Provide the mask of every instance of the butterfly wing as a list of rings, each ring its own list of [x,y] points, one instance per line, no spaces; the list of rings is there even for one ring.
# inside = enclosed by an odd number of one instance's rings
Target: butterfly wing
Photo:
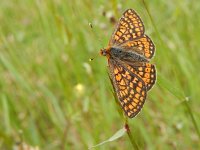
[[[146,35],[144,34],[145,30],[143,23],[141,19],[137,13],[134,10],[130,9],[129,9],[124,12],[117,25],[116,29],[112,35],[109,44],[110,47],[115,46],[123,48],[125,50],[132,50],[144,56],[146,57],[144,58],[150,59],[152,58],[155,52],[155,48],[154,44],[150,38]]]
[[[109,42],[109,46],[115,45],[119,45],[128,41],[131,41],[139,38],[143,36],[144,34],[144,26],[142,21],[138,15],[134,10],[130,9],[129,9],[124,12],[117,25],[116,29],[113,33],[111,38]]]
[[[133,50],[133,51],[138,53],[139,54],[144,56],[145,58],[150,59],[154,56],[155,50],[155,46],[151,39],[146,35],[144,35],[140,38],[132,41],[128,41],[120,45],[121,48],[125,50]]]
[[[109,62],[110,77],[111,77],[114,89],[120,102],[121,106],[128,117],[132,118],[138,114],[142,108],[146,98],[147,89],[144,81],[136,74],[132,72],[132,68],[130,68],[131,66],[128,68],[114,60],[110,59]]]
[[[138,64],[136,63],[128,65],[127,66],[128,69],[135,74],[136,74],[144,81],[146,88],[147,86],[147,91],[148,91],[152,88],[155,83],[156,79],[156,70],[155,65],[148,63],[144,62],[146,63],[138,63]]]

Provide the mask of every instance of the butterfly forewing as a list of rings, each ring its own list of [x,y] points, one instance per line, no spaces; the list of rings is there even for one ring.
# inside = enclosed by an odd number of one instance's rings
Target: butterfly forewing
[[[115,45],[119,45],[128,41],[132,41],[133,40],[141,37],[144,33],[144,26],[142,21],[138,15],[134,10],[130,9],[127,9],[123,14],[123,15],[119,21],[117,25],[116,29],[112,35],[111,39],[109,43],[110,46]]]
[[[121,105],[126,115],[131,118],[137,115],[140,111],[143,106],[144,103],[146,98],[146,90],[147,92],[146,86],[144,82],[138,75],[133,72],[134,70],[129,65],[129,68],[125,67],[127,66],[122,65],[117,62],[113,60],[110,60],[109,62],[110,72],[111,80],[112,78],[114,88]]]

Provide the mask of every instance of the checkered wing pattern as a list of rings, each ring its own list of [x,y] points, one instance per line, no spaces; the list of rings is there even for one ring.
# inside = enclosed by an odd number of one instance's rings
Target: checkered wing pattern
[[[134,10],[130,9],[127,9],[123,14],[117,25],[116,29],[112,35],[111,39],[109,43],[109,45],[119,45],[128,41],[132,41],[141,37],[144,35],[144,26],[142,21],[138,15]]]
[[[132,50],[144,56],[146,57],[144,58],[150,59],[154,56],[155,48],[154,44],[150,38],[146,35],[144,35],[140,38],[132,41],[126,41],[128,42],[121,44],[123,45],[120,45],[121,48],[125,50]]]
[[[136,64],[132,65],[127,65],[127,68],[133,73],[138,75],[144,82],[146,87],[147,87],[147,91],[148,91],[152,88],[155,83],[156,79],[156,69],[154,65],[149,63],[142,63],[139,65]]]
[[[146,94],[147,90],[145,83],[138,75],[131,72],[136,70],[131,67],[131,66],[126,67],[118,64],[110,68],[113,68],[111,75],[111,79],[113,80],[113,85],[118,98],[123,109],[125,113],[128,117],[132,118],[138,114],[142,108],[146,98]]]
[[[107,57],[109,66],[110,77],[116,94],[123,109],[126,115],[130,118],[132,118],[138,114],[144,105],[147,93],[152,87],[155,83],[156,79],[156,70],[154,65],[149,63],[149,61],[153,56],[155,52],[155,47],[152,41],[148,36],[144,34],[145,30],[144,26],[142,21],[136,12],[131,9],[127,9],[123,14],[116,27],[116,29],[113,33],[108,46],[106,49],[101,50],[101,54]]]
[[[155,47],[153,42],[152,41],[148,36],[144,34],[145,29],[142,21],[139,16],[134,10],[130,9],[127,9],[123,14],[117,25],[116,29],[113,34],[110,40],[109,44],[110,46],[114,45],[115,46],[119,46],[125,50],[132,50],[144,56],[148,59],[151,59],[153,56],[155,51]]]

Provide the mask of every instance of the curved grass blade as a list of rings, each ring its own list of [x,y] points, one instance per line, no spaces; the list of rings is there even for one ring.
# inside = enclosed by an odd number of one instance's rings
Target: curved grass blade
[[[124,128],[123,128],[119,130],[111,137],[109,139],[102,142],[87,149],[91,149],[97,147],[98,147],[106,143],[114,141],[121,137],[126,133],[126,129]]]

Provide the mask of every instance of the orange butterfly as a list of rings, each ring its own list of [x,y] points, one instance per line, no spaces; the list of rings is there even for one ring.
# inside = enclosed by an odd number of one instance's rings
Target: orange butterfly
[[[147,95],[147,91],[149,91],[155,83],[156,79],[156,70],[155,65],[149,63],[149,61],[153,56],[155,51],[155,47],[152,41],[148,36],[144,34],[145,29],[143,23],[141,19],[135,11],[131,9],[129,9],[124,12],[117,25],[116,29],[112,35],[107,48],[100,50],[101,55],[106,56],[108,60],[109,72],[112,83],[120,103],[125,113],[128,117],[132,118],[138,114],[143,106]]]

